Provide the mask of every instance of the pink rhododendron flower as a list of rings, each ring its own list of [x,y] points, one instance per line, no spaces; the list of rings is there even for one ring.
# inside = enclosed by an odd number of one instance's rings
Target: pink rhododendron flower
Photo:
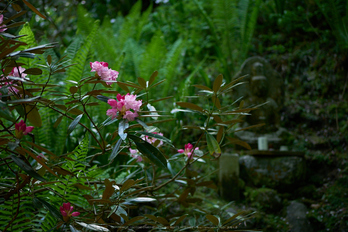
[[[154,145],[156,143],[157,139],[146,135],[143,139],[149,143]],[[159,140],[159,142],[157,146],[158,147],[159,147],[163,145],[163,141]],[[157,134],[161,136],[163,136],[163,133],[153,132],[151,133],[156,134]]]
[[[20,139],[21,138],[25,135],[26,135],[31,132],[34,128],[33,126],[26,126],[25,122],[22,119],[20,122],[15,124],[15,136]]]
[[[36,157],[40,159],[48,160],[48,158],[41,153]]]
[[[137,162],[141,162],[143,159],[142,158],[139,154],[138,150],[129,148],[130,153],[131,157],[138,159],[137,160]]]
[[[193,149],[193,145],[189,143],[187,144],[186,144],[184,148],[186,149],[179,149],[178,151],[179,153],[183,153],[190,158],[192,158]],[[197,150],[200,148],[196,147],[195,150]]]
[[[4,91],[7,92],[8,95],[10,92],[14,93],[18,93],[18,89],[14,87],[18,86],[17,85],[13,83],[15,82],[5,77],[2,77],[0,80],[1,80],[0,84],[0,88],[4,88],[8,90]],[[20,66],[18,68],[16,67],[15,66],[9,74],[9,76],[25,78],[28,75],[23,72],[27,69],[25,69]],[[1,92],[0,94],[1,96]]]
[[[116,81],[117,77],[118,79],[119,72],[116,71],[108,68],[108,63],[104,62],[94,61],[96,62],[90,62],[91,72],[97,72],[97,73],[101,78],[102,80],[106,81],[106,84],[110,85],[114,82],[107,82],[110,81]]]
[[[1,25],[3,22],[3,16],[4,15],[0,14],[0,26],[1,24],[0,28],[0,32],[2,32],[6,30],[7,30],[6,25]]]
[[[71,206],[69,202],[67,203],[63,203],[63,206],[60,207],[60,211],[62,215],[63,216],[65,221],[67,221],[71,216],[75,217],[80,215],[80,212],[72,212],[73,210],[73,206]]]
[[[116,98],[117,98],[117,100],[113,99],[108,99],[108,104],[113,108],[108,110],[107,111],[107,115],[112,117],[113,118],[118,117],[126,119],[129,121],[133,121],[138,115],[137,110],[138,112],[142,104],[142,100],[136,100],[136,95],[130,95],[129,93],[126,95],[122,95],[118,94]]]
[[[16,67],[13,68],[9,75],[9,76],[20,77],[24,78],[28,75],[23,72],[27,69],[20,67],[22,66],[18,66],[18,68]]]

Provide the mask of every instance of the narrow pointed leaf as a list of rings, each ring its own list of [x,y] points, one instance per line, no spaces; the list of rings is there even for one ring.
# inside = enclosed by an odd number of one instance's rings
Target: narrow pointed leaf
[[[41,18],[46,19],[46,17],[38,11],[35,7],[25,0],[22,0],[24,4],[28,6],[31,10],[41,17]]]
[[[42,70],[38,68],[29,68],[25,70],[24,73],[34,75],[40,75],[42,74]]]
[[[43,199],[42,198],[34,197],[34,203],[35,201],[37,202],[44,206],[45,208],[51,212],[53,216],[59,220],[63,221],[63,218],[60,212],[61,211],[59,211],[53,206],[47,202]]]
[[[142,128],[146,128],[145,129],[149,127],[146,123],[139,119],[136,119],[137,122],[142,126],[144,127]]]
[[[13,118],[11,113],[6,104],[0,100],[0,117],[4,118],[10,121],[14,122],[17,121]]]
[[[122,89],[127,92],[130,92],[129,88],[125,85],[123,83],[117,82],[117,85]]]
[[[219,224],[219,219],[216,217],[212,215],[208,215],[210,214],[206,215],[206,218],[216,226],[220,225]]]
[[[213,92],[214,91],[210,88],[206,86],[200,85],[193,85],[194,87],[205,90]]]
[[[167,168],[167,161],[166,159],[160,151],[155,147],[149,143],[134,135],[129,135],[130,136],[128,137],[134,141],[136,145],[138,150],[144,155],[152,161],[152,162],[158,166],[165,168]]]
[[[42,126],[42,122],[41,117],[38,110],[36,106],[26,105],[25,109],[26,107],[27,118],[31,124],[32,124],[36,127],[40,127]]]
[[[90,230],[94,231],[109,232],[110,230],[104,227],[94,224],[89,224],[82,222],[77,221],[76,223]]]
[[[104,180],[105,187],[102,197],[103,200],[107,200],[108,199],[112,196],[115,191],[115,190],[112,186],[112,182],[111,182],[107,179]]]
[[[251,148],[249,144],[243,141],[236,138],[232,138],[228,137],[227,138],[230,142],[230,143],[239,145],[247,149],[251,150]]]
[[[127,190],[132,187],[135,183],[136,182],[132,179],[129,179],[125,181],[122,186],[120,190],[120,192],[126,191]]]
[[[128,124],[127,120],[122,120],[119,124],[118,133],[122,140],[125,140],[127,137],[127,133],[123,132],[129,127],[129,122]]]
[[[38,156],[32,152],[22,147],[20,149],[27,153],[28,154],[39,163],[49,172],[55,176],[58,177],[51,168],[47,166],[45,162],[44,162],[42,158],[38,158]]]
[[[141,87],[146,88],[146,82],[143,78],[139,77],[138,78],[138,82]]]
[[[155,79],[158,75],[158,71],[154,71],[152,75],[150,77],[149,81],[149,85],[151,85],[154,81]]]
[[[30,165],[26,163],[21,159],[14,155],[11,155],[11,158],[18,166],[20,168],[29,175],[34,178],[41,181],[45,182],[46,180],[36,172],[35,171]]]
[[[77,116],[69,126],[67,132],[69,134],[74,130],[76,126],[79,122],[81,119],[83,115],[84,114],[81,114]]]
[[[120,148],[119,150],[121,143],[122,145],[123,140],[121,139],[119,139],[115,145],[110,156],[109,156],[108,160],[112,160],[115,159],[118,154],[119,154],[120,150]]]
[[[176,102],[176,105],[187,108],[201,112],[204,112],[203,108],[202,108],[199,106],[192,103],[184,102]]]
[[[246,130],[253,128],[260,127],[265,125],[265,123],[262,123],[254,125],[251,126],[236,130],[237,131],[233,131],[236,132]]]
[[[218,90],[220,89],[222,83],[223,77],[221,74],[217,76],[213,84],[213,90],[215,93],[219,91]]]
[[[187,214],[183,214],[185,215],[180,216],[176,221],[174,225],[175,226],[176,226],[186,218]]]
[[[216,139],[215,138],[215,137],[208,133],[206,133],[206,136],[207,144],[210,155],[217,154],[221,154],[221,150],[219,145]]]
[[[102,95],[98,95],[96,98],[99,100],[100,100],[107,103],[110,98],[107,97]]]

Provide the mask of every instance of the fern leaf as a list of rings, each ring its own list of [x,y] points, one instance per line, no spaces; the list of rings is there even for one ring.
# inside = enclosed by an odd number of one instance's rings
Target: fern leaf
[[[138,60],[140,73],[138,73],[138,76],[149,77],[155,70],[159,70],[161,66],[163,60],[167,51],[164,40],[163,41],[163,36],[161,31],[157,31],[153,37],[152,37],[151,41],[147,46],[145,51],[140,58],[140,60]]]
[[[95,38],[97,30],[99,25],[99,21],[95,21],[92,27],[91,33],[88,36],[84,42],[84,44],[80,47],[72,61],[73,64],[77,64],[68,68],[67,75],[66,79],[68,80],[79,81],[83,76],[84,69],[87,62],[87,57],[90,51],[90,49]],[[66,84],[66,86],[67,92],[72,85],[72,84]]]
[[[163,86],[162,96],[167,95],[168,95],[168,91],[173,87],[173,84],[174,78],[178,72],[178,67],[180,67],[179,62],[180,64],[180,58],[182,61],[182,52],[185,46],[185,43],[183,39],[178,39],[173,45],[172,47],[167,54],[165,64],[163,68],[159,73],[163,73],[163,75],[166,80],[166,81]]]

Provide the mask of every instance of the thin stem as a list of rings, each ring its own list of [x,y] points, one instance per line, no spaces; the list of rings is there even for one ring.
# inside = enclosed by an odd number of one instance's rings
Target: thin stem
[[[98,144],[102,149],[102,145],[101,144],[92,131],[86,126],[83,123],[79,122],[77,123],[79,124],[85,128],[92,136],[94,139]],[[49,105],[45,105],[48,107],[51,109],[52,109],[57,112],[66,117],[72,120],[73,120],[75,119],[65,113],[62,112]]]

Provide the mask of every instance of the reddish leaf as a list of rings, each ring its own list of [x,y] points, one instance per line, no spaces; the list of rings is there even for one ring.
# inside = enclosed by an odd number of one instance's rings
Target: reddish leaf
[[[215,93],[219,91],[218,90],[220,89],[222,83],[223,77],[221,74],[217,76],[213,84],[213,90]]]
[[[232,144],[236,144],[241,146],[247,149],[251,150],[251,148],[249,144],[243,141],[236,138],[232,138],[228,137],[227,138]]]
[[[208,215],[210,214],[206,215],[206,218],[216,226],[220,225],[219,224],[219,219],[216,217],[212,215]]]
[[[31,10],[41,17],[41,18],[46,19],[46,17],[39,12],[35,7],[25,0],[22,0],[24,4],[28,6]]]
[[[184,102],[176,102],[177,105],[183,107],[187,108],[201,112],[204,112],[203,108],[202,108],[199,106],[192,103]]]
[[[102,196],[102,199],[105,200],[109,199],[111,197],[115,190],[112,186],[112,182],[111,182],[107,179],[104,180],[105,188],[105,189]]]

